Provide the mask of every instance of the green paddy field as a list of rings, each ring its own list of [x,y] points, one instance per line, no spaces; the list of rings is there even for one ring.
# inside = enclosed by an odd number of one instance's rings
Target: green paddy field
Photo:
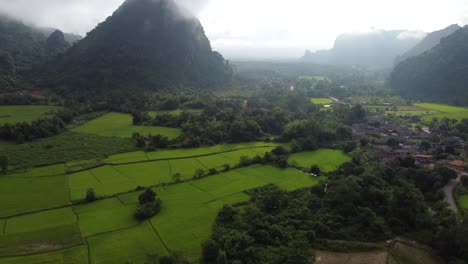
[[[151,134],[154,135],[158,135],[159,134],[170,138],[174,138],[180,135],[181,131],[180,129],[163,127],[151,126],[134,126],[132,123],[132,116],[128,114],[111,112],[113,113],[108,113],[81,126],[72,129],[72,131],[80,133],[84,133],[93,134],[101,136],[127,138],[131,138],[133,133],[139,133],[143,135]]]
[[[37,119],[51,117],[53,113],[61,109],[61,107],[42,105],[31,105],[23,106],[0,106],[0,126],[8,123],[13,124],[24,122],[28,123],[37,120]]]
[[[194,261],[200,257],[201,243],[210,236],[212,225],[219,210],[226,204],[236,204],[250,199],[246,191],[272,184],[289,191],[313,186],[319,183],[323,178],[310,176],[292,168],[280,169],[269,166],[257,165],[221,172],[223,164],[236,165],[241,156],[256,156],[270,151],[279,144],[255,142],[242,144],[221,145],[196,149],[159,151],[151,153],[133,152],[109,156],[100,166],[74,173],[66,173],[69,166],[80,166],[93,161],[76,161],[22,171],[6,175],[0,178],[0,234],[0,264],[19,263],[33,264],[46,263],[127,263],[144,263],[148,254],[167,255],[174,252],[182,252]],[[138,222],[133,218],[140,192],[135,190],[139,186],[153,188],[164,204],[160,213],[148,221]],[[93,203],[80,204],[88,188],[93,188],[101,199]],[[335,151],[327,153],[330,160],[316,159],[325,168],[330,170],[337,165],[329,161],[339,156]],[[220,174],[193,179],[196,169],[207,171],[214,168],[219,170]],[[177,184],[172,177],[176,173],[180,173],[184,181]],[[298,153],[296,157],[313,155],[313,153]],[[323,156],[325,150],[319,150],[317,156]],[[345,158],[335,163],[345,162]]]

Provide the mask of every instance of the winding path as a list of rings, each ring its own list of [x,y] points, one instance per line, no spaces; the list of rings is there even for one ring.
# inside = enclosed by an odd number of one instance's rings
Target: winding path
[[[448,204],[449,209],[450,209],[457,213],[458,211],[457,205],[454,199],[453,194],[453,190],[455,186],[459,183],[462,175],[467,175],[465,172],[457,171],[458,175],[457,179],[450,180],[450,181],[443,189],[446,198],[445,199],[445,200]]]

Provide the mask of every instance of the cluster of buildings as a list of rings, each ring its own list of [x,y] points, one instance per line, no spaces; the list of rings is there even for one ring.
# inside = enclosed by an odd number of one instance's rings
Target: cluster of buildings
[[[417,127],[408,127],[393,121],[382,121],[381,117],[375,116],[370,116],[366,122],[356,123],[353,126],[353,137],[358,140],[362,139],[379,154],[383,161],[390,163],[401,158],[410,156],[414,158],[417,164],[428,166],[433,166],[436,164],[444,164],[455,169],[464,169],[466,165],[464,161],[468,145],[467,146],[462,138],[450,136],[445,132],[440,130]]]

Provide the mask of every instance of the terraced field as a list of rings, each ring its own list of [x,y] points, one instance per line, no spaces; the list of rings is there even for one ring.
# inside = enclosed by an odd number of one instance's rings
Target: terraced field
[[[28,105],[24,106],[0,106],[0,126],[1,126],[7,123],[12,124],[23,122],[31,122],[36,120],[40,118],[44,118],[51,117],[53,113],[61,109],[61,107],[42,105]]]
[[[134,126],[132,123],[132,119],[131,115],[127,114],[119,113],[108,113],[81,126],[77,127],[72,130],[76,132],[93,134],[102,136],[113,137],[130,138],[133,133],[139,133],[145,135],[150,134],[155,135],[159,134],[170,138],[174,138],[180,135],[181,131],[180,129],[163,127],[151,126]]]
[[[148,254],[166,255],[170,252],[182,252],[193,260],[200,258],[200,244],[210,236],[212,224],[223,205],[246,201],[250,198],[244,191],[272,184],[289,191],[312,186],[318,183],[322,178],[313,177],[291,168],[282,170],[274,167],[257,165],[238,169],[199,179],[191,179],[196,169],[220,168],[225,164],[236,164],[241,155],[252,156],[272,150],[275,146],[266,146],[266,142],[245,144],[216,146],[194,150],[189,150],[188,154],[203,154],[199,156],[187,157],[179,150],[154,152],[156,160],[150,161],[145,153],[135,152],[108,158],[110,161],[123,160],[137,160],[136,163],[120,164],[110,164],[70,174],[64,174],[67,167],[62,164],[39,168],[0,177],[0,199],[5,202],[0,203],[0,264],[9,263],[25,263],[29,264],[52,263],[110,263],[145,263]],[[164,204],[160,213],[149,221],[137,222],[133,217],[141,191],[135,191],[136,186],[152,186]],[[86,190],[91,187],[95,189],[97,195],[106,198],[93,203],[72,205],[71,201],[83,200]],[[174,173],[180,173],[186,182],[174,183]],[[67,165],[80,165],[88,162],[71,162]],[[145,156],[147,160],[139,160]]]

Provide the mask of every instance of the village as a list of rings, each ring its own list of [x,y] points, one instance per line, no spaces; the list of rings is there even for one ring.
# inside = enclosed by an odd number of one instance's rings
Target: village
[[[439,164],[443,164],[455,170],[464,170],[466,167],[464,160],[466,156],[467,146],[462,138],[450,135],[449,131],[444,130],[437,128],[424,127],[419,124],[409,123],[409,125],[403,124],[404,122],[399,122],[398,118],[389,118],[377,113],[368,113],[366,121],[354,124],[352,128],[353,136],[356,140],[360,140],[362,145],[368,146],[375,150],[384,162],[391,163],[402,159],[406,157],[410,157],[414,158],[416,164],[431,168]]]

